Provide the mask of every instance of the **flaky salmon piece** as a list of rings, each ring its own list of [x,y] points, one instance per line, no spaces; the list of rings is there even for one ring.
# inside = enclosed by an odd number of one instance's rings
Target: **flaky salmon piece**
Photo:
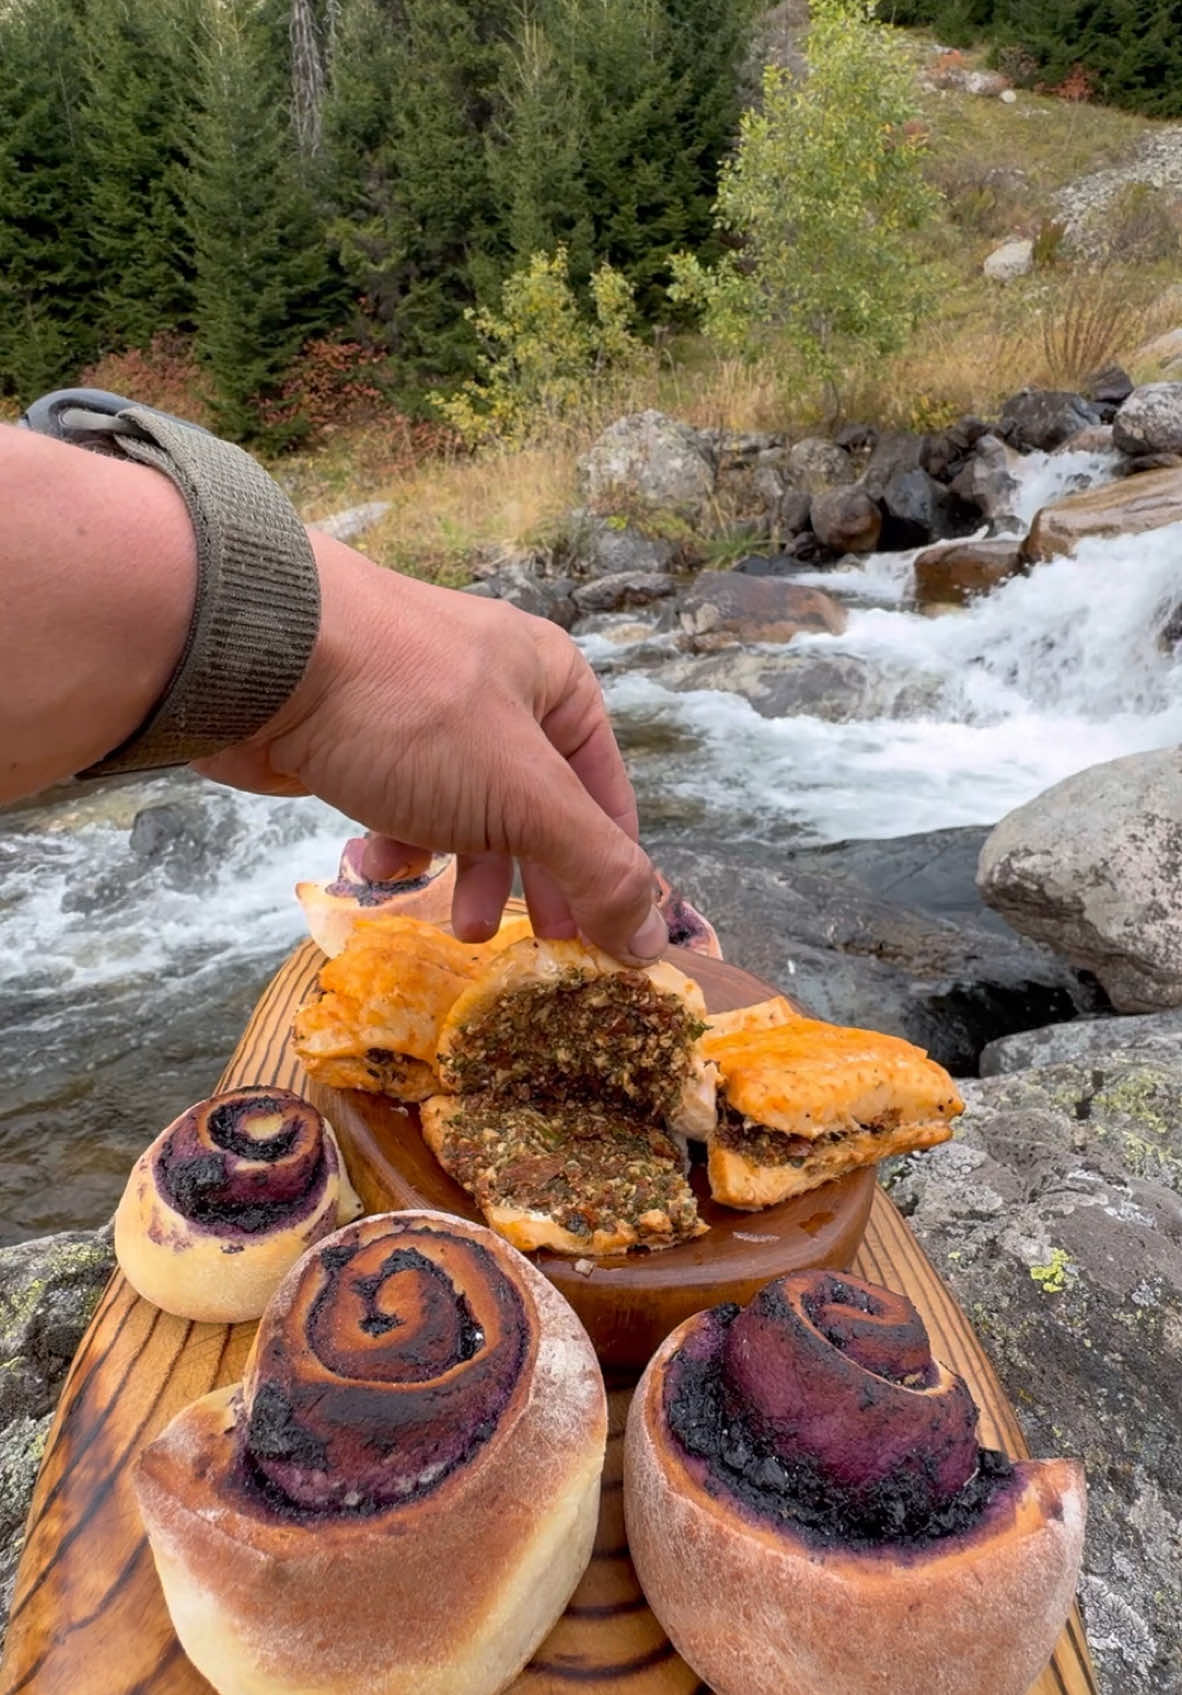
[[[714,1198],[732,1207],[754,1209],[774,1204],[890,1155],[933,1146],[951,1138],[950,1122],[964,1107],[951,1076],[922,1050],[897,1037],[801,1017],[781,998],[714,1019],[701,1044],[719,1071],[721,1083],[719,1122],[709,1144],[708,1171]]]
[[[293,1028],[294,1048],[311,1076],[329,1086],[384,1093],[405,1101],[420,1101],[440,1089],[434,1057],[442,1024],[452,1004],[502,950],[531,933],[527,918],[508,919],[490,942],[464,944],[431,923],[397,915],[373,915],[357,923],[340,953],[323,966],[311,998],[297,1012]]]

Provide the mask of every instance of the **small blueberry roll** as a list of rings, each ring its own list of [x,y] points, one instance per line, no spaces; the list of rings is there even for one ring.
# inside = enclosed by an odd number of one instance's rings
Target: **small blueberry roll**
[[[528,1261],[486,1229],[435,1212],[377,1215],[349,1226],[315,1248],[288,1274],[260,1323],[242,1384],[213,1392],[181,1413],[147,1449],[136,1468],[136,1492],[170,1614],[183,1650],[219,1695],[493,1695],[509,1686],[562,1613],[593,1551],[606,1435],[606,1397],[594,1351],[571,1307]]]
[[[976,1409],[964,1381],[933,1359],[920,1318],[906,1298],[841,1273],[807,1270],[770,1283],[745,1310],[722,1306],[689,1319],[667,1339],[647,1368],[630,1409],[625,1455],[625,1511],[630,1548],[647,1600],[680,1654],[717,1695],[876,1695],[907,1689],[929,1695],[1024,1695],[1050,1656],[1071,1606],[1082,1550],[1085,1510],[1082,1468],[1072,1460],[1014,1461],[978,1446]]]
[[[124,1275],[140,1295],[166,1311],[188,1319],[227,1323],[258,1318],[283,1276],[307,1248],[362,1212],[332,1128],[312,1104],[286,1089],[243,1086],[196,1103],[161,1132],[135,1164],[115,1215],[115,1251]]]

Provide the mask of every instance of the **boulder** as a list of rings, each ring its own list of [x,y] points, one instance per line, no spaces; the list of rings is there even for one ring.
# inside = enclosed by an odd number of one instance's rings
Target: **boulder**
[[[835,444],[846,451],[853,452],[872,452],[879,438],[879,432],[876,426],[866,423],[856,421],[845,424],[834,437]]]
[[[1104,422],[1097,407],[1080,394],[1066,391],[1027,390],[1008,399],[1002,409],[998,433],[1018,451],[1052,451],[1087,427]]]
[[[1149,1012],[1182,1004],[1182,750],[1167,749],[1122,758],[1081,771],[1005,817],[991,834],[982,852],[977,881],[984,899],[1018,931],[1048,945],[1077,966],[1095,974],[1119,1012]]]
[[[952,490],[937,481],[924,469],[917,468],[892,476],[880,498],[885,514],[881,536],[881,547],[890,550],[919,547],[944,537],[966,534],[978,526],[980,512],[966,505]]]
[[[967,1108],[952,1142],[885,1168],[887,1186],[984,1342],[1035,1455],[1081,1457],[1089,1485],[1088,1525],[1080,1594],[1101,1688],[1116,1695],[1165,1695],[1179,1690],[1178,1621],[1182,1614],[1182,1568],[1178,1544],[1182,1491],[1182,1139],[1177,1104],[1182,1092],[1182,1063],[1164,1057],[1114,1058],[1049,1066],[963,1085]]]
[[[391,502],[378,500],[365,503],[313,521],[311,527],[339,541],[348,543],[354,541],[383,517],[390,508]]]
[[[812,495],[855,481],[855,469],[849,454],[830,440],[815,437],[803,439],[793,445],[788,454],[788,469],[794,486]]]
[[[726,956],[796,996],[818,1016],[839,1023],[883,1030],[916,1042],[958,1075],[975,1075],[980,1049],[1001,1035],[1107,1007],[1102,992],[1046,949],[1018,937],[982,903],[973,880],[985,828],[950,829],[880,841],[851,842],[789,850],[750,838],[715,840],[700,832],[689,845],[681,828],[666,837],[650,826],[645,843],[665,872],[717,927]]]
[[[632,572],[659,572],[673,570],[677,555],[677,545],[666,537],[651,534],[621,518],[607,518],[577,509],[570,518],[564,558],[569,568],[581,577],[597,577]]]
[[[843,607],[818,590],[797,585],[785,579],[703,570],[681,598],[677,611],[681,627],[702,648],[737,642],[787,642],[802,631],[841,634],[848,619]]]
[[[849,486],[812,496],[810,510],[811,528],[823,546],[838,554],[872,552],[877,545],[883,526],[882,511],[864,488]]]
[[[1115,452],[1113,429],[1111,424],[1089,425],[1070,438],[1053,451],[1057,454],[1072,452],[1084,452],[1106,454]]]
[[[1031,563],[1073,553],[1081,542],[1089,537],[1140,533],[1182,521],[1182,467],[1139,473],[1116,482],[1084,490],[1038,512],[1022,548],[1023,558]]]
[[[811,525],[812,497],[804,490],[789,486],[784,490],[777,507],[775,516],[776,526],[781,536],[794,536],[809,530]]]
[[[793,553],[788,551],[783,551],[773,554],[752,554],[736,561],[731,568],[733,572],[758,576],[790,576],[807,569]]]
[[[1133,458],[1149,455],[1182,453],[1182,382],[1158,382],[1139,387],[1123,402],[1114,419],[1114,443],[1120,451]]]
[[[1167,1055],[1182,1066],[1182,1008],[1169,1011],[1137,1016],[1085,1018],[1002,1037],[986,1046],[980,1057],[980,1073],[983,1077],[1048,1065],[1104,1059],[1111,1055]]]
[[[861,486],[877,500],[881,498],[891,480],[897,475],[921,468],[924,462],[927,438],[914,432],[904,431],[888,431],[879,436],[862,475]]]
[[[1032,239],[1023,238],[1009,241],[996,248],[986,257],[982,268],[985,276],[994,281],[1005,284],[1027,275],[1034,269],[1034,244]]]
[[[976,441],[964,466],[949,485],[951,492],[968,505],[974,506],[990,521],[1011,516],[1019,485],[1016,472],[1021,463],[1020,456],[995,434],[988,432]]]
[[[647,605],[656,600],[672,594],[676,585],[673,579],[666,573],[626,572],[600,577],[576,586],[573,591],[573,601],[580,614],[611,612]]]
[[[496,575],[470,587],[466,592],[502,600],[530,614],[547,619],[568,630],[578,614],[572,595],[575,585],[571,578],[541,579],[524,565],[514,564],[502,568]]]
[[[1019,542],[1015,539],[962,541],[928,549],[915,559],[915,599],[920,606],[939,604],[961,605],[989,591],[1023,569]]]
[[[696,430],[652,409],[620,418],[607,428],[578,463],[579,488],[589,503],[600,510],[630,511],[639,507],[672,512],[691,520],[700,516],[714,491],[715,467]]]
[[[72,1232],[35,1239],[0,1249],[0,1621],[6,1619],[23,1538],[23,1527],[53,1409],[72,1357],[115,1265],[110,1228],[95,1232]]]
[[[1086,396],[1099,406],[1112,405],[1118,407],[1130,396],[1135,386],[1129,374],[1120,365],[1112,365],[1093,375],[1085,385]]]
[[[1169,378],[1182,372],[1182,325],[1154,338],[1141,347],[1133,357],[1132,363],[1143,372],[1152,372],[1156,377]]]
[[[654,680],[673,691],[720,690],[743,696],[763,718],[810,716],[830,722],[844,722],[870,718],[917,716],[931,708],[938,680],[926,680],[912,672],[895,672],[857,656],[806,649],[775,654],[732,648],[721,652],[673,658],[650,673]]]

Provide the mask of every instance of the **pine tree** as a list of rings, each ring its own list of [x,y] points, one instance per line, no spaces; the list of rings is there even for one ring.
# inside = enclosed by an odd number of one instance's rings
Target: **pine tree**
[[[78,97],[80,82],[80,36],[76,6],[69,0],[18,0],[0,11],[0,293],[0,391],[27,401],[43,390],[69,382],[95,353],[97,342],[93,304],[95,275],[86,216],[87,172]]]
[[[82,130],[89,169],[89,238],[95,261],[95,302],[98,331],[106,348],[144,347],[160,329],[188,328],[192,324],[194,258],[182,202],[185,136],[192,114],[191,57],[201,15],[201,0],[91,0],[87,10],[83,65]]]
[[[210,25],[200,55],[199,101],[186,176],[186,192],[196,265],[197,351],[212,380],[218,428],[238,439],[274,440],[278,432],[264,427],[261,403],[274,392],[304,341],[334,326],[343,309],[340,285],[330,266],[314,193],[303,178],[292,133],[287,62],[279,61],[254,9],[244,0],[226,0],[209,14]]]
[[[492,116],[492,90],[513,10],[510,0],[474,5],[457,0],[344,0],[326,116],[338,186],[350,161],[360,176],[360,193],[344,207],[337,231],[343,265],[365,300],[375,329],[394,354],[406,381],[467,371],[475,354],[475,336],[463,310],[494,288],[497,278],[498,215],[489,180],[485,137]],[[378,46],[371,64],[357,61],[358,43],[368,40]],[[354,100],[365,115],[360,121],[346,110]]]

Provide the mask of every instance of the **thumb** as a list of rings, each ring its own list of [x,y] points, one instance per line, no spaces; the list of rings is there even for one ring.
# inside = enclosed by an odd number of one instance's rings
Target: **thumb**
[[[532,765],[528,790],[520,796],[519,827],[512,831],[512,851],[519,860],[541,869],[585,937],[625,963],[649,963],[660,955],[668,943],[667,927],[656,905],[656,878],[653,866],[639,845],[598,806],[561,755],[545,742]],[[546,900],[545,926],[552,929],[559,916],[551,900]]]

